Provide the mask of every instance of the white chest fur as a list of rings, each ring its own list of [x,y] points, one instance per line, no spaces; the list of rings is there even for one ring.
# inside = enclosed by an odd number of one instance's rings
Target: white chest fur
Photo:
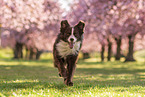
[[[56,48],[58,51],[60,56],[64,58],[65,57],[69,55],[73,55],[78,54],[80,47],[81,42],[79,41],[75,43],[73,48],[71,50],[68,43],[61,40],[56,46]]]

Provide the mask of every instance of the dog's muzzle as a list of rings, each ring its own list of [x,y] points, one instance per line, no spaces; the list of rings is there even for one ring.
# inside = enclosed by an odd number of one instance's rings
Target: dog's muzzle
[[[71,38],[69,44],[70,49],[72,49],[73,48],[75,43],[73,38]]]

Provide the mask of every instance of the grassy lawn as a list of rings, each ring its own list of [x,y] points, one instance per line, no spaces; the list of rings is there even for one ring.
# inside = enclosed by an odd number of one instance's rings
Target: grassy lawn
[[[84,60],[79,60],[76,71],[74,75],[74,80],[73,78],[74,85],[73,87],[69,87],[64,85],[63,83],[63,79],[58,76],[58,74],[57,69],[53,67],[53,63],[52,56],[51,54],[43,54],[42,58],[38,61],[18,60],[13,60],[11,59],[12,55],[12,51],[8,49],[6,50],[1,49],[0,52],[0,97],[14,97],[12,96],[20,97],[18,96],[25,97],[79,97],[95,97],[93,96],[100,97],[145,97],[145,50],[141,51],[135,52],[135,57],[137,60],[137,62],[130,62],[126,63],[118,61],[113,61],[109,62],[105,62],[101,63],[99,58],[92,58]]]

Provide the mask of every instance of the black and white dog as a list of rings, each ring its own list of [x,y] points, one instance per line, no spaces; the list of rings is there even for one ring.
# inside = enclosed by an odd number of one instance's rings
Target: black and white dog
[[[73,27],[70,26],[67,20],[63,20],[62,22],[61,20],[61,24],[60,33],[58,35],[56,40],[54,44],[53,50],[54,62],[54,66],[58,68],[59,72],[59,75],[63,77],[64,79],[64,83],[69,86],[73,86],[73,84],[72,80],[73,74],[75,70],[78,54],[80,49],[82,45],[83,36],[85,23],[81,21],[76,25]]]

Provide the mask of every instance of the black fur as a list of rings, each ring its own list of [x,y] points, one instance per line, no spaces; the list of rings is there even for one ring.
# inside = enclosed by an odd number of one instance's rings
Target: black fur
[[[69,43],[68,38],[71,35],[72,29],[67,21],[68,20],[65,20],[61,22],[61,24],[60,33],[58,35],[56,40],[54,44],[53,50],[54,62],[54,66],[58,68],[59,72],[59,76],[63,77],[64,79],[64,83],[69,86],[73,86],[73,84],[72,80],[73,76],[76,66],[77,58],[78,58],[78,54],[71,54],[66,56],[65,58],[59,55],[59,52],[57,48],[57,44],[61,41],[63,41],[67,43]],[[83,37],[83,32],[84,34],[83,30],[85,25],[84,22],[80,21],[74,28],[74,36],[78,39],[76,40],[81,42],[80,47],[81,48]]]

